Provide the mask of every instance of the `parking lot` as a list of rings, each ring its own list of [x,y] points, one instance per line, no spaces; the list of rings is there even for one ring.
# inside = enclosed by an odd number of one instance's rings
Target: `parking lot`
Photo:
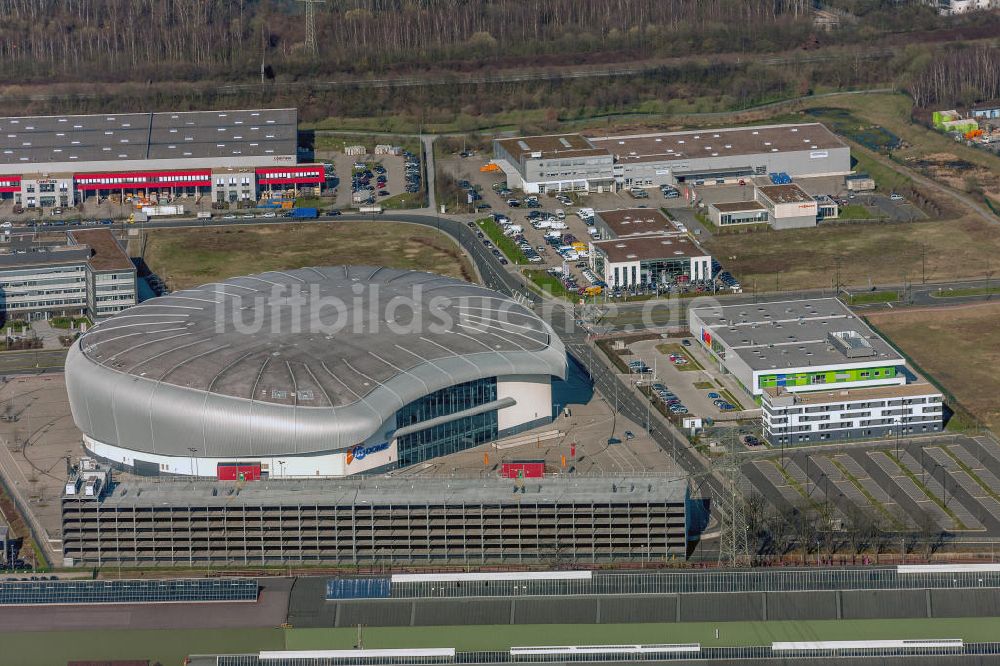
[[[666,412],[679,416],[688,415],[721,422],[752,418],[758,414],[757,408],[728,377],[717,372],[711,362],[690,338],[661,337],[630,343],[622,359],[629,367],[628,381],[648,388],[651,402],[661,403]]]
[[[753,454],[743,466],[743,471],[756,488],[780,508],[788,509],[824,505],[832,507],[835,518],[848,519],[861,513],[885,531],[915,530],[973,534],[1000,535],[1000,444],[991,436],[945,435],[919,439],[819,446]]]
[[[336,192],[335,205],[339,210],[362,205],[377,205],[388,199],[405,193],[416,194],[420,192],[423,185],[419,158],[412,154],[350,156],[338,151],[333,156],[335,170],[339,177],[339,183]]]
[[[659,189],[643,190],[644,197],[637,198],[628,192],[614,193],[548,193],[534,196],[507,190],[505,176],[499,172],[482,172],[479,168],[487,163],[487,159],[451,157],[440,161],[439,165],[453,174],[460,186],[475,192],[471,207],[482,217],[501,215],[519,228],[514,238],[528,257],[530,267],[549,271],[563,282],[565,288],[582,296],[589,286],[602,286],[600,278],[589,270],[588,242],[592,239],[592,227],[580,213],[581,209],[602,210],[643,207],[650,208],[667,208],[673,213],[691,213],[685,216],[678,215],[678,220],[696,237],[705,237],[701,226],[694,218],[693,212],[684,208],[682,197],[667,198]],[[637,289],[619,292],[618,297],[667,293],[669,289],[661,285],[646,289]],[[674,291],[698,290],[698,285],[680,285],[673,286]],[[700,288],[709,291],[711,286],[705,285]],[[616,294],[602,294],[614,298]]]

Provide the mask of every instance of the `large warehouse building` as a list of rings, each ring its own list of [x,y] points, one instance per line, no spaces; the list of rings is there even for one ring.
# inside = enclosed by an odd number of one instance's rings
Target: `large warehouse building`
[[[297,164],[297,111],[293,109],[258,109],[254,110],[137,113],[0,118],[0,199],[8,199],[25,208],[68,207],[94,196],[138,194],[149,198],[171,196],[210,196],[213,202],[231,202],[255,199],[265,191],[323,187],[326,175],[322,164]]]
[[[384,268],[339,266],[276,272],[237,278],[149,300],[96,326],[72,347],[65,366],[71,411],[88,450],[98,458],[140,474],[215,477],[339,477],[406,466],[477,445],[549,422],[552,417],[551,377],[566,378],[567,360],[564,346],[548,325],[526,308],[486,288],[438,275]]]
[[[500,139],[494,140],[494,162],[506,173],[508,186],[532,193],[555,191],[593,191],[600,192],[681,184],[725,184],[778,172],[795,177],[846,175],[851,172],[850,148],[821,123],[811,123],[590,138],[577,134]]]

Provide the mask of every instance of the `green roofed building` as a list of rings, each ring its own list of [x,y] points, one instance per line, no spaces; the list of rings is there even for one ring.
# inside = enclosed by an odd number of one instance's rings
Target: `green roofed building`
[[[817,299],[725,306],[692,306],[688,312],[691,332],[722,370],[737,380],[744,390],[763,406],[764,436],[774,443],[796,443],[831,439],[880,437],[897,432],[904,433],[934,432],[942,429],[941,393],[906,369],[903,357],[836,298]]]

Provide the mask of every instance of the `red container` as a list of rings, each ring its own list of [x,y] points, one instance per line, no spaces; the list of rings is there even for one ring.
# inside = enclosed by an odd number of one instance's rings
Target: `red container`
[[[261,464],[227,463],[219,463],[217,467],[217,478],[221,480],[238,481],[252,481],[259,480],[261,476]]]
[[[501,475],[504,478],[518,478],[519,474],[523,478],[544,478],[545,466],[544,460],[532,460],[530,461],[518,461],[506,462],[502,464]]]

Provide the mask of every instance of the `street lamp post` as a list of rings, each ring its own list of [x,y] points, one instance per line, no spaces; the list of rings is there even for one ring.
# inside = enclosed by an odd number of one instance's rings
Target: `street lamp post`
[[[192,476],[198,476],[195,470],[195,453],[197,452],[197,448],[193,447],[187,447],[190,454],[190,469]]]
[[[900,441],[901,421],[896,418],[895,425],[896,423],[895,452],[896,460],[900,462],[900,456],[899,451]]]
[[[944,508],[947,508],[947,500],[948,502],[947,493],[947,469],[943,465],[937,464],[935,468],[940,468],[942,472],[942,478],[943,500]]]

